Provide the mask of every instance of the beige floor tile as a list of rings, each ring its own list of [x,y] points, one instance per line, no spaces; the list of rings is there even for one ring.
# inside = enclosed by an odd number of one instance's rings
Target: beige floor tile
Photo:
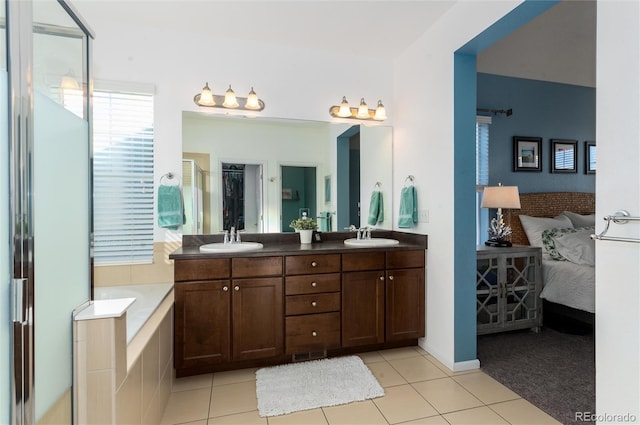
[[[328,423],[321,408],[316,409],[301,411],[285,415],[269,417],[268,422],[269,425],[327,425]]]
[[[407,384],[407,382],[388,362],[384,361],[382,362],[366,364],[378,381],[383,388],[394,386]]]
[[[267,425],[268,423],[266,418],[260,417],[257,410],[248,412],[214,418],[210,418],[207,425]]]
[[[209,403],[211,395],[211,388],[188,390],[171,393],[160,424],[178,424],[202,420],[206,421],[209,409]]]
[[[402,423],[401,425],[449,425],[449,424],[443,417],[438,415],[439,416],[434,416],[426,418],[423,418],[415,420]]]
[[[373,402],[370,400],[353,403],[344,405],[322,408],[323,411],[330,425],[387,425],[387,422]]]
[[[420,382],[412,384],[415,389],[434,407],[442,414],[454,411],[472,408],[481,406],[484,404],[451,378],[450,377],[438,379]]]
[[[372,400],[376,405],[390,424],[394,424],[411,420],[433,416],[439,414],[421,395],[416,392],[414,388],[407,384],[405,385],[388,388],[384,391],[386,396]]]
[[[470,392],[484,403],[489,404],[512,400],[520,398],[520,396],[494,379],[482,372],[478,373],[454,376],[453,379],[464,387]]]
[[[413,357],[389,361],[389,364],[404,378],[410,383],[424,381],[432,379],[445,378],[447,375],[422,355],[417,357]]]
[[[480,407],[454,412],[443,415],[447,422],[453,425],[488,425],[509,424],[506,421],[488,407],[483,406]]]
[[[365,364],[379,362],[385,361],[385,360],[379,352],[374,351],[372,352],[361,353],[357,355],[362,359],[362,360]]]
[[[211,388],[212,382],[212,374],[205,374],[201,375],[198,375],[180,378],[174,378],[172,384],[172,392],[207,388]]]
[[[257,409],[256,386],[256,381],[243,382],[225,385],[215,386],[212,389],[211,403],[209,413],[209,417],[215,417],[231,415],[239,413],[249,412]]]
[[[247,382],[252,381],[256,379],[255,373],[258,368],[251,368],[247,369],[243,369],[220,372],[213,374],[213,386],[224,385],[234,383]]]
[[[450,369],[431,355],[428,354],[424,356],[440,369],[448,376],[455,376],[472,373],[476,373],[480,371],[480,369],[473,369],[455,372]]]
[[[392,360],[406,358],[411,357],[420,356],[420,353],[413,347],[404,347],[400,348],[379,351],[380,355],[386,360]]]
[[[489,407],[501,416],[511,424],[516,425],[534,425],[561,424],[558,421],[526,400],[522,399],[514,400],[490,405]]]

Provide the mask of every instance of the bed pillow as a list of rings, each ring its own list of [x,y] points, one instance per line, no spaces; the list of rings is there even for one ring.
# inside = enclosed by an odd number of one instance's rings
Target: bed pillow
[[[573,263],[581,265],[595,266],[595,241],[589,236],[595,231],[595,227],[586,227],[578,229],[572,233],[566,233],[559,237],[555,237],[555,248],[560,255],[567,260]]]
[[[566,215],[560,214],[559,216],[552,218],[533,217],[525,215],[518,215],[531,246],[543,247],[542,238],[542,231],[553,228],[572,228],[573,226],[571,221]]]
[[[595,214],[583,215],[568,211],[564,211],[562,214],[568,217],[572,223],[574,227],[588,227],[595,226]]]
[[[556,242],[556,238],[559,238],[567,234],[576,232],[576,229],[569,227],[562,228],[555,228],[547,229],[543,231],[541,237],[542,243],[543,253],[545,253],[554,260],[561,261],[565,261],[566,259],[557,249]]]

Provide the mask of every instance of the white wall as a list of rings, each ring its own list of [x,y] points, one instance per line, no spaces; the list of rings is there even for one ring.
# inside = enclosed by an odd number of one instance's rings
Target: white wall
[[[451,9],[425,34],[396,60],[394,68],[394,102],[396,106],[394,124],[394,171],[395,193],[394,212],[399,206],[400,185],[408,174],[414,175],[419,209],[429,209],[429,223],[418,223],[417,230],[429,235],[429,248],[427,252],[426,319],[426,338],[420,344],[450,368],[454,369],[454,275],[453,236],[455,231],[453,218],[454,194],[453,75],[453,53],[463,45],[517,5],[518,1],[499,2],[459,2]]]
[[[634,216],[640,216],[640,111],[640,3],[624,1],[598,2],[597,39],[597,109],[596,138],[598,152],[596,182],[596,213],[601,217],[625,208]],[[601,415],[635,415],[635,420],[625,422],[639,423],[640,416],[640,244],[598,241],[596,245],[596,414]],[[640,222],[631,222],[625,225],[612,225],[612,235],[640,238]],[[626,421],[604,418],[597,419],[601,423]],[[597,222],[597,232],[603,228],[603,222]]]

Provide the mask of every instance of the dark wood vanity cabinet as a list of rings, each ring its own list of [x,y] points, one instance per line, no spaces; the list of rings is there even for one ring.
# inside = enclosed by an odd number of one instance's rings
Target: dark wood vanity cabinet
[[[283,310],[282,257],[266,257],[258,259],[235,258],[231,259],[189,260],[175,261],[175,329],[174,344],[175,364],[176,370],[204,367],[228,362],[266,358],[277,356],[283,353]],[[201,280],[187,280],[195,277]]]
[[[389,251],[386,258],[386,310],[385,314],[386,320],[386,341],[395,341],[407,339],[416,339],[425,335],[425,274],[424,270],[425,264],[425,251]]]

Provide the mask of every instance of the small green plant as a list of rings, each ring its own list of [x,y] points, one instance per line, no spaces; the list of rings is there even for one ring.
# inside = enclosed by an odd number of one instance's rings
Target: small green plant
[[[296,219],[292,220],[289,226],[290,227],[297,230],[316,230],[317,228],[317,224],[313,219],[307,218],[298,218],[300,219]]]

